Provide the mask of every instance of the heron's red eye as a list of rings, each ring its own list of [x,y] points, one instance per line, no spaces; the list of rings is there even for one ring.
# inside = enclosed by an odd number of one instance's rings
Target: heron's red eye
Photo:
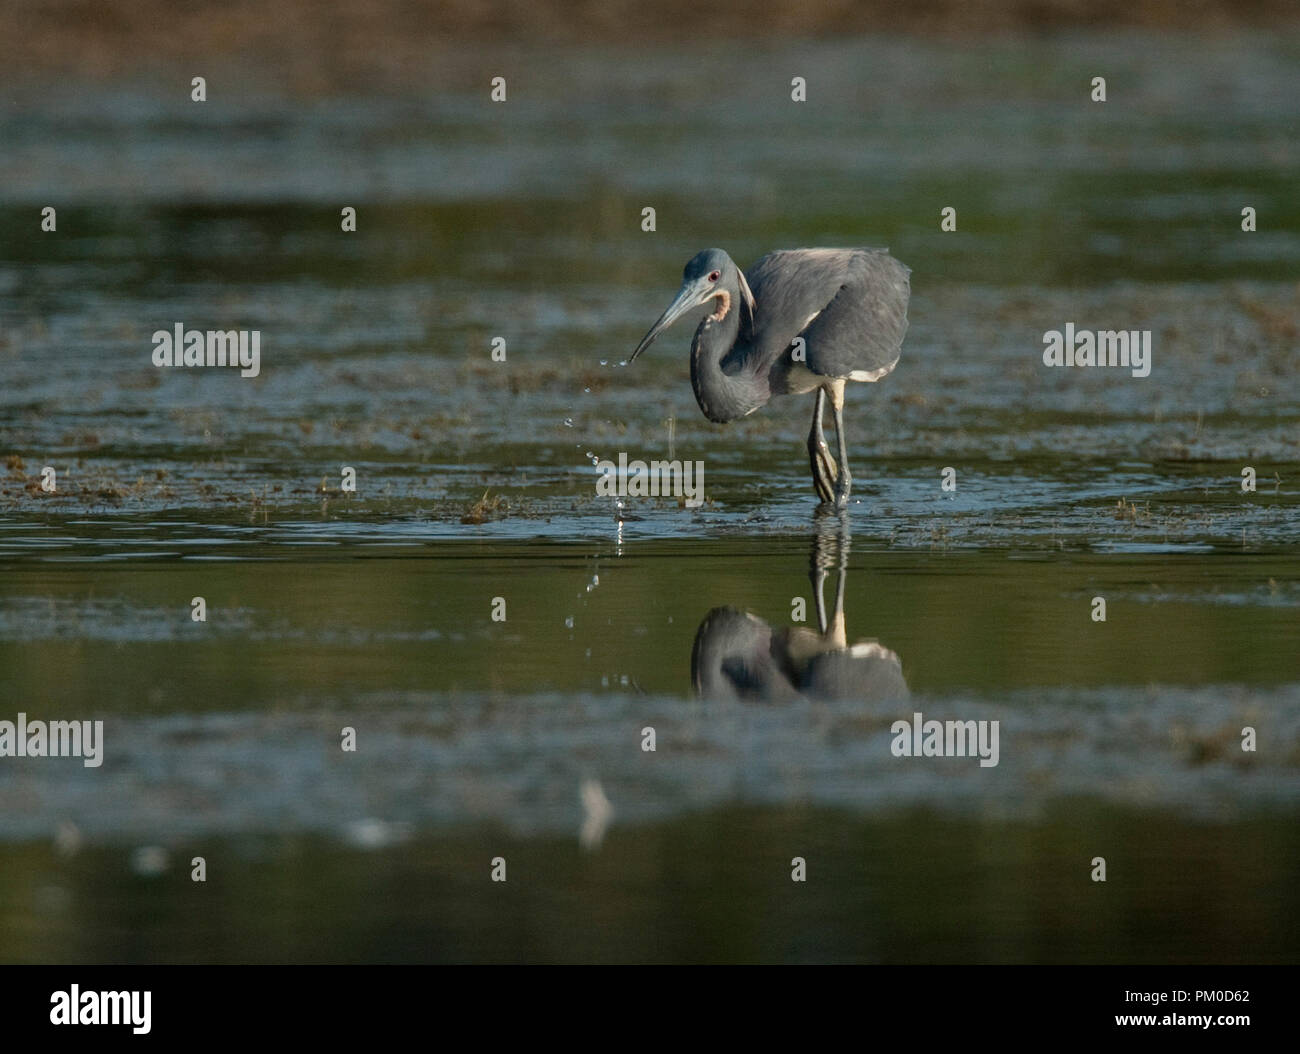
[[[720,277],[720,271],[714,270],[708,277],[709,282],[716,282]]]

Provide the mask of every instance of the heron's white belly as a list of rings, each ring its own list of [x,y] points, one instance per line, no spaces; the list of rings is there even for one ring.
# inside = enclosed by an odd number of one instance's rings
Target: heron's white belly
[[[819,375],[808,369],[802,362],[792,362],[787,373],[787,382],[790,392],[797,394],[811,391],[836,378]],[[874,370],[861,370],[851,371],[846,379],[857,382],[875,382],[891,373],[898,364],[898,357],[892,363]]]
[[[892,372],[899,360],[897,357],[894,361],[885,366],[875,370],[865,371],[862,370],[850,372],[849,379],[856,382],[875,382]]]
[[[813,372],[800,362],[791,362],[786,378],[789,392],[793,394],[801,394],[816,389],[825,383],[829,379]]]

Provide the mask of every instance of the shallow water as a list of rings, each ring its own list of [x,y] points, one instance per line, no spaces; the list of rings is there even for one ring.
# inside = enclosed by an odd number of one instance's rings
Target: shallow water
[[[1280,35],[1222,40],[1089,37],[953,49],[904,41],[803,44],[787,50],[514,54],[512,103],[485,114],[471,64],[448,59],[428,95],[298,101],[254,86],[198,110],[147,85],[11,91],[0,130],[0,719],[103,719],[106,761],[0,759],[0,958],[30,960],[538,959],[1295,961],[1300,785],[1300,380],[1300,212],[1294,190],[1300,47]],[[674,292],[686,257],[719,243],[744,264],[777,245],[884,243],[913,268],[912,326],[896,373],[848,397],[856,498],[843,518],[815,514],[803,443],[810,406],[790,399],[723,429],[701,419],[689,388],[684,323],[629,369],[619,365]],[[174,325],[262,330],[262,375],[152,367],[150,333]],[[1064,326],[1152,330],[1152,376],[1043,367],[1043,333]],[[894,757],[890,725],[913,715],[1000,722],[1000,761]],[[594,459],[701,459],[705,502],[598,495]],[[815,568],[831,608],[843,572],[844,647],[772,664],[816,625]],[[808,105],[788,102],[789,69],[818,71]],[[1086,103],[1088,78],[1106,68],[1112,101]],[[32,216],[57,201],[59,234],[41,234]],[[337,230],[341,205],[359,207],[358,233]],[[789,882],[793,856],[809,860],[808,888]],[[958,233],[938,232],[938,211],[958,207]],[[1239,231],[1241,205],[1259,209],[1260,231]],[[194,855],[208,859],[207,886],[188,881]],[[1097,855],[1112,869],[1105,887],[1087,880]],[[506,885],[488,879],[496,855],[510,860]],[[638,229],[645,204],[658,208],[658,232]]]

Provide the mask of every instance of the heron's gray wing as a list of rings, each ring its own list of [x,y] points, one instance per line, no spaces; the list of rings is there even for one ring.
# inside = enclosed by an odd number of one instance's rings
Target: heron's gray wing
[[[756,301],[756,331],[746,352],[764,362],[776,362],[783,358],[796,336],[804,336],[807,368],[827,377],[849,377],[853,372],[870,373],[895,363],[907,325],[906,311],[910,294],[909,269],[891,257],[886,249],[804,249],[776,251],[763,257],[745,273]]]
[[[822,376],[867,381],[876,380],[888,373],[899,358],[902,342],[908,326],[907,309],[910,296],[910,270],[883,250],[862,250],[854,253],[842,283],[832,299],[802,333],[806,344],[806,364],[812,372]]]
[[[908,699],[909,692],[898,657],[885,648],[856,645],[852,648],[829,652],[815,657],[809,662],[799,685],[812,698],[834,700],[854,699],[872,702],[881,702]]]
[[[775,362],[788,351],[791,343],[832,300],[852,273],[852,258],[859,250],[845,249],[800,249],[771,252],[759,260],[745,273],[756,303],[754,332],[748,346],[749,353],[764,362]]]

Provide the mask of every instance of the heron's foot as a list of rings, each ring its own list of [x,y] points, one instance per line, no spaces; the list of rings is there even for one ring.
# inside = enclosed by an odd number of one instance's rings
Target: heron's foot
[[[819,442],[810,439],[808,447],[815,491],[823,503],[835,503],[835,482],[839,474],[838,467],[824,440]]]
[[[814,480],[814,488],[822,504],[827,505],[834,505],[834,497],[833,484],[827,476],[823,475],[817,475]]]
[[[847,506],[851,490],[852,478],[846,463],[842,463],[834,485],[834,503],[836,507],[842,509]]]

